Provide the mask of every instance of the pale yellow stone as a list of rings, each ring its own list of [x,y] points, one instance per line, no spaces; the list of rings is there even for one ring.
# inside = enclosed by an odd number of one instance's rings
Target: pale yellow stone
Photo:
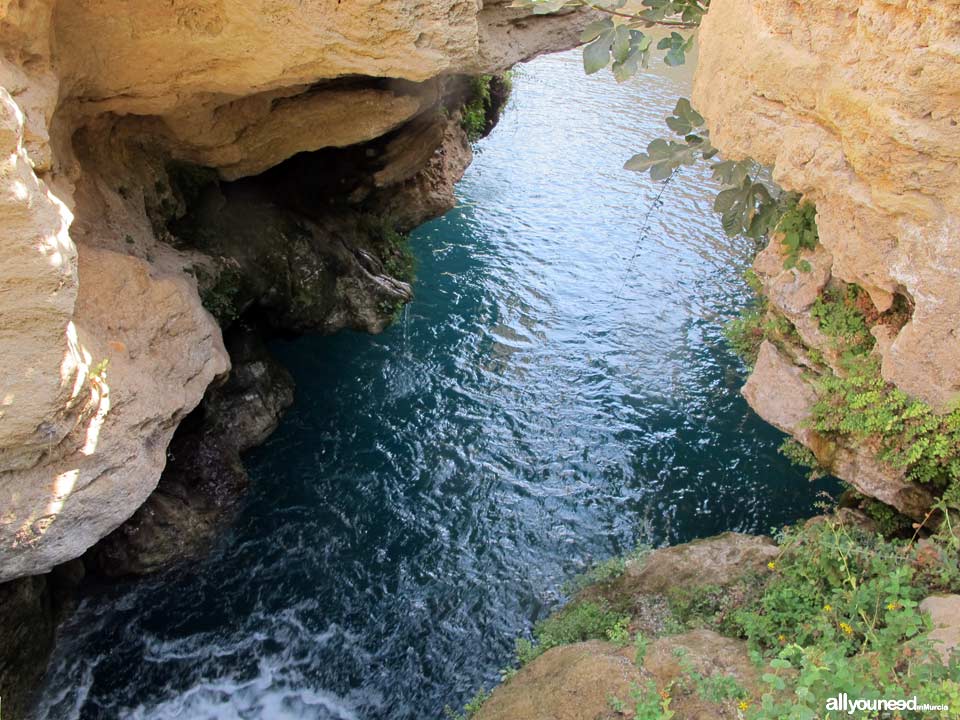
[[[843,4],[828,0],[714,0],[700,32],[701,55],[693,95],[694,104],[707,117],[714,143],[730,158],[750,157],[774,167],[774,178],[785,188],[801,192],[817,203],[820,238],[832,259],[831,275],[866,288],[881,312],[889,307],[895,293],[905,293],[915,304],[914,317],[894,340],[883,344],[883,376],[909,393],[944,408],[960,396],[960,113],[960,0],[860,0]]]
[[[230,367],[218,326],[201,305],[194,279],[183,270],[208,258],[174,249],[158,238],[146,208],[160,204],[166,161],[181,160],[214,168],[227,180],[259,173],[298,153],[369,141],[437,110],[436,104],[445,76],[499,71],[541,52],[572,47],[587,16],[532,17],[497,0],[0,0],[0,313],[0,581],[41,572],[76,557],[131,516],[158,483],[170,437],[181,419],[199,403],[209,383]],[[421,209],[444,209],[471,154],[453,118],[420,142],[399,142],[391,151],[404,161],[376,180],[378,187],[400,182],[416,188]]]

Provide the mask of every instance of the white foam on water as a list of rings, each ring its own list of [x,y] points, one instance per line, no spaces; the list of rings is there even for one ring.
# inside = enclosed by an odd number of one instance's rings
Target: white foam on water
[[[128,720],[359,720],[354,703],[347,699],[322,690],[277,687],[268,673],[249,682],[238,683],[228,678],[201,683],[168,699],[152,705],[143,705],[122,711],[120,717]]]

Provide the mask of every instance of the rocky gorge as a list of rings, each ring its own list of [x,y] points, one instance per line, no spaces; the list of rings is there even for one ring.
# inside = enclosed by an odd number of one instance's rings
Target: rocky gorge
[[[502,2],[299,3],[187,2],[104,5],[103,3],[6,2],[0,11],[4,132],[3,355],[9,362],[2,389],[0,493],[5,639],[0,675],[5,710],[16,718],[50,647],[61,591],[83,576],[83,566],[108,576],[145,572],[194,554],[205,545],[248,481],[238,454],[264,440],[292,400],[292,380],[262,348],[267,333],[381,331],[410,295],[402,233],[453,205],[453,186],[471,159],[461,108],[480,101],[481,133],[497,114],[488,79],[526,58],[575,45],[580,22],[564,16],[532,18]],[[474,97],[481,75],[485,98]]]
[[[249,482],[239,455],[267,438],[293,400],[293,380],[265,349],[264,340],[277,335],[383,330],[412,294],[403,234],[453,205],[453,187],[472,157],[463,114],[484,92],[482,133],[494,121],[502,74],[522,59],[576,45],[588,12],[533,15],[504,1],[326,2],[71,2],[10,0],[0,10],[5,143],[0,351],[8,360],[0,397],[0,588],[9,635],[0,664],[5,709],[18,717],[39,677],[70,590],[86,572],[107,577],[144,573],[203,552]],[[751,157],[772,168],[775,181],[816,204],[820,245],[805,254],[812,271],[785,269],[780,244],[771,242],[754,265],[771,311],[789,320],[800,340],[765,337],[744,394],[759,414],[812,449],[818,462],[863,494],[916,521],[926,520],[937,491],[878,458],[877,446],[810,429],[816,375],[844,374],[839,350],[815,317],[814,306],[826,290],[856,285],[869,298],[870,331],[884,381],[942,413],[952,408],[960,389],[955,302],[958,159],[958,4],[860,1],[853,7],[774,0],[714,0],[699,33],[700,56],[692,100],[708,120],[713,143],[728,157]],[[604,666],[598,677],[624,673],[621,691],[635,682],[619,650],[595,645],[547,653],[524,669],[558,705],[552,710],[523,684],[507,683],[480,717],[584,717],[554,692],[558,676],[587,656]],[[741,655],[729,639],[694,628],[686,646],[704,668]],[[765,539],[736,538],[729,566],[760,572],[777,555]],[[647,652],[665,667],[659,685],[672,682],[674,638]],[[728,567],[710,554],[689,561],[693,572]],[[630,597],[666,592],[648,588],[649,562],[623,576],[648,573]],[[760,682],[746,662],[733,670],[752,689]]]

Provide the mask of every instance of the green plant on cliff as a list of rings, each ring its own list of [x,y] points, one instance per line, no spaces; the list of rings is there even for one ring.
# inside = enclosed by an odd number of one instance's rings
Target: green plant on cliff
[[[894,508],[873,498],[865,497],[856,492],[860,506],[864,513],[876,523],[879,532],[885,537],[894,537],[907,532],[912,533],[912,521],[906,516],[900,513]]]
[[[788,205],[776,227],[776,232],[782,233],[781,243],[785,251],[784,269],[790,269],[795,267],[804,272],[808,272],[812,269],[809,261],[799,258],[802,251],[815,249],[819,240],[819,236],[816,221],[816,209],[813,203],[807,202],[802,203],[793,202]]]
[[[589,586],[609,582],[619,577],[624,573],[631,562],[639,562],[653,549],[649,546],[640,542],[633,551],[626,555],[613,557],[595,564],[586,571],[577,575],[572,579],[564,584],[564,592],[572,595]]]
[[[447,720],[469,720],[475,716],[490,697],[492,693],[482,688],[480,688],[465,705],[462,712],[457,712],[448,706],[444,708],[444,715]]]
[[[516,642],[516,653],[518,662],[523,666],[551,648],[592,639],[604,639],[616,642],[622,641],[629,616],[615,612],[599,602],[584,601],[573,603],[557,613],[536,624],[533,631],[534,641],[522,638]]]
[[[241,277],[238,269],[231,265],[225,265],[215,277],[211,276],[204,268],[196,265],[193,269],[193,273],[200,287],[200,295],[202,304],[217,320],[222,327],[228,327],[239,315],[239,310],[237,306],[237,298],[241,289]]]
[[[412,282],[415,275],[415,259],[410,246],[410,239],[409,234],[399,231],[397,222],[394,217],[369,214],[364,216],[360,220],[360,232],[373,243],[374,247],[382,262],[384,271],[392,277],[405,282]]]
[[[765,338],[764,325],[764,320],[767,311],[764,305],[753,305],[745,308],[741,314],[728,322],[724,327],[724,335],[731,349],[750,367],[755,364],[761,345]]]
[[[817,321],[822,332],[831,338],[834,348],[848,355],[862,355],[871,351],[875,342],[870,332],[865,316],[858,306],[862,291],[855,285],[850,284],[841,289],[826,288],[815,301],[811,309],[811,314]]]
[[[675,712],[669,708],[671,702],[669,694],[658,692],[654,680],[648,680],[644,683],[635,685],[631,689],[631,698],[634,702],[634,711],[633,720],[669,720],[675,716]]]
[[[851,285],[842,290],[827,290],[816,302],[812,312],[819,322],[820,329],[832,339],[837,350],[841,352],[842,374],[827,373],[815,380],[819,398],[813,409],[813,426],[818,432],[849,437],[859,442],[872,441],[878,446],[878,458],[905,472],[909,480],[932,484],[940,490],[948,490],[960,483],[960,408],[937,414],[927,403],[911,397],[882,378],[879,357],[869,352],[875,344],[866,319],[858,304],[862,291]]]
[[[956,584],[942,585],[921,570],[925,563],[957,563],[956,552],[935,544],[936,554],[903,541],[889,542],[863,534],[834,519],[786,531],[780,536],[781,554],[771,565],[770,576],[761,594],[740,609],[736,615],[742,635],[749,639],[758,659],[765,658],[769,668],[762,678],[769,689],[746,717],[762,720],[823,717],[824,700],[844,691],[854,698],[906,698],[917,695],[929,702],[941,702],[960,693],[960,663],[956,657],[950,665],[943,665],[926,636],[927,627],[917,605],[930,592],[956,590]]]
[[[487,118],[492,102],[491,89],[492,75],[481,75],[471,79],[469,99],[462,109],[461,114],[461,126],[466,133],[470,141],[474,142],[482,137],[487,128]]]
[[[808,471],[808,479],[815,480],[824,476],[826,471],[820,464],[813,452],[795,439],[789,438],[779,446],[778,451],[793,464]]]

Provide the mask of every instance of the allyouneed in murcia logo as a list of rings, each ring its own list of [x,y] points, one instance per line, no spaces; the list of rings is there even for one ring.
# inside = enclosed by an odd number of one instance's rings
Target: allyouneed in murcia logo
[[[850,698],[845,692],[826,700],[826,710],[832,712],[839,712],[851,715],[858,712],[876,712],[885,711],[889,712],[902,711],[949,711],[948,705],[921,703],[916,696],[908,699],[876,699]]]

